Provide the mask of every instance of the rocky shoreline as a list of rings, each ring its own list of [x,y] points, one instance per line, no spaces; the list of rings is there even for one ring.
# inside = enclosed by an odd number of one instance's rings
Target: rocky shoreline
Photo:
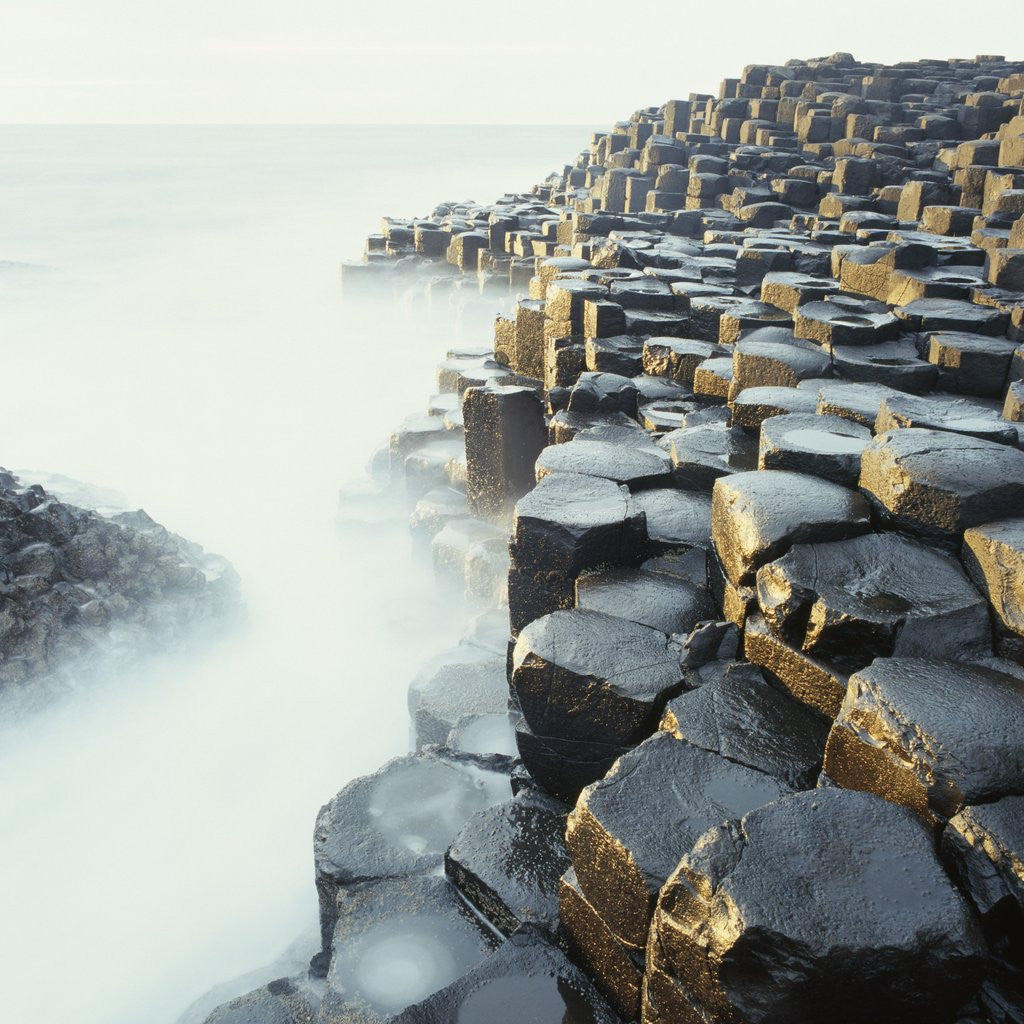
[[[836,56],[748,68],[719,91],[635,112],[529,194],[440,206],[424,220],[385,220],[360,263],[343,266],[346,288],[422,281],[526,290],[480,349],[449,351],[438,369],[438,394],[389,438],[388,487],[406,490],[414,535],[480,611],[459,647],[425,668],[408,690],[414,752],[348,785],[319,811],[313,838],[322,946],[308,971],[264,986],[213,1011],[207,1024],[499,1024],[506,1021],[776,1024],[1024,1022],[1024,65],[995,56],[878,66]]]
[[[147,649],[175,647],[183,638],[240,615],[237,575],[228,562],[164,528],[141,510],[130,511],[104,505],[119,498],[58,477],[52,486],[66,488],[74,500],[63,500],[39,484],[28,484],[0,469],[0,532],[3,536],[0,563],[0,698],[5,712],[39,706],[86,671],[123,664]]]

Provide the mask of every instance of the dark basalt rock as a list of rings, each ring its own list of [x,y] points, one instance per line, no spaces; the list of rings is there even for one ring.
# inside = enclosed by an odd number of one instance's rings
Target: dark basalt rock
[[[603,478],[636,489],[663,485],[670,480],[672,467],[668,454],[650,442],[634,445],[579,436],[566,443],[549,446],[542,451],[536,463],[538,480],[552,473],[570,473]]]
[[[796,310],[794,321],[794,332],[796,337],[814,341],[823,346],[850,345],[869,345],[897,338],[901,328],[900,321],[883,304],[843,294],[830,296],[827,300],[807,303]]]
[[[942,385],[946,389],[968,394],[1001,398],[1005,392],[1009,370],[1016,346],[1015,342],[1005,339],[986,337],[974,333],[954,332],[932,334],[929,340],[927,354],[929,361],[937,367]]]
[[[459,897],[457,891],[446,879],[429,875],[379,881],[353,891],[339,893],[326,991],[318,1016],[318,1024],[379,1024],[446,987],[482,963],[499,942]]]
[[[939,373],[935,365],[920,358],[915,344],[909,338],[863,346],[835,345],[830,348],[834,373],[837,377],[856,382],[875,382],[910,393],[922,393],[934,388],[939,378]]]
[[[646,340],[643,347],[643,367],[645,372],[652,375],[668,377],[692,386],[695,372],[698,366],[709,358],[726,356],[729,352],[726,348],[713,342],[694,339],[665,337],[653,337]]]
[[[779,636],[769,628],[760,614],[747,616],[744,631],[744,652],[749,661],[763,669],[787,691],[802,702],[831,719],[837,714],[847,690],[848,678],[842,671],[808,654]]]
[[[637,411],[637,387],[629,378],[617,374],[585,372],[581,374],[573,387],[568,406],[570,412],[591,413],[610,413],[621,412],[635,418]]]
[[[398,878],[434,869],[466,820],[476,812],[502,800],[508,793],[508,775],[478,770],[467,762],[460,763],[431,750],[391,760],[375,773],[353,780],[318,812],[314,834],[314,858],[324,952],[328,951],[334,926],[338,893],[345,888],[384,878]]]
[[[867,666],[875,657],[945,657],[961,660],[991,656],[991,632],[985,603],[954,558],[896,534],[884,533],[827,543],[794,546],[785,556],[760,568],[757,573],[758,604],[766,622],[777,634],[801,650],[850,671]]]
[[[823,771],[839,786],[873,792],[912,809],[933,826],[949,819],[966,805],[995,800],[1006,795],[1024,793],[1024,679],[983,665],[908,658],[879,659],[850,677],[849,688],[829,737]]]
[[[5,470],[0,470],[0,692],[9,695],[31,681],[35,694],[21,693],[30,703],[45,696],[47,686],[64,682],[60,677],[91,653],[114,661],[143,645],[171,649],[187,634],[241,613],[236,573],[225,560],[166,530],[141,510],[108,515],[63,502],[38,485],[24,486]]]
[[[675,738],[661,731],[619,759],[607,776],[585,788],[568,820],[566,840],[581,890],[620,942],[637,949],[644,946],[657,893],[695,839],[715,823],[741,815],[790,791],[777,779]]]
[[[572,606],[574,581],[582,570],[604,564],[634,564],[642,559],[645,543],[644,515],[632,505],[627,489],[603,478],[553,473],[541,479],[536,488],[516,503],[510,547],[511,564],[508,579],[508,598],[513,634],[545,613]]]
[[[557,736],[537,735],[523,719],[516,726],[516,743],[522,762],[533,781],[557,799],[570,804],[575,802],[582,788],[605,774],[617,759],[632,748],[633,744],[578,741]]]
[[[885,384],[827,382],[815,388],[817,395],[817,412],[822,415],[834,415],[855,422],[873,429],[882,403],[887,397],[897,393]]]
[[[906,810],[869,795],[832,789],[797,794],[748,813],[741,821],[716,826],[701,838],[660,893],[648,951],[648,986],[660,975],[675,983],[689,1003],[711,1020],[743,1024],[875,1024],[878,1020],[935,1024],[952,1019],[980,981],[982,946],[967,905],[942,872],[927,830]],[[658,986],[660,1020],[694,1020],[686,1004],[667,1005],[671,987]]]
[[[922,298],[896,308],[893,313],[905,323],[908,329],[925,334],[937,332],[966,332],[997,337],[1005,335],[1009,319],[1007,314],[995,308],[975,305],[969,302],[944,298]]]
[[[645,515],[649,550],[660,552],[699,547],[706,549],[710,547],[711,517],[711,497],[705,493],[674,488],[656,488],[637,493],[632,500],[633,507]]]
[[[283,977],[218,1007],[206,1019],[204,1024],[316,1024],[319,998],[311,992],[305,990],[301,983]]]
[[[947,431],[1015,446],[1018,439],[1016,428],[999,418],[997,411],[967,399],[944,399],[897,394],[883,398],[875,423],[876,434],[899,428],[916,428]]]
[[[638,569],[618,568],[599,570],[584,574],[576,581],[576,604],[578,608],[587,609],[622,618],[656,629],[666,634],[689,634],[698,622],[716,617],[717,611],[708,589],[672,572],[667,572],[646,563]]]
[[[393,1024],[546,1024],[618,1024],[617,1020],[587,977],[559,951],[533,935],[517,935],[508,940],[482,964],[451,985],[404,1011],[393,1019]]]
[[[832,359],[825,351],[810,342],[796,340],[790,336],[782,340],[774,340],[777,333],[789,334],[768,329],[754,331],[737,342],[733,349],[733,367],[731,393],[737,395],[746,388],[772,386],[795,387],[803,380],[832,377]]]
[[[503,934],[510,935],[525,925],[541,929],[553,936],[558,928],[558,882],[570,863],[564,840],[567,807],[539,792],[521,792],[513,799],[479,812],[468,820],[445,855],[445,870],[448,876],[477,909]]]
[[[846,486],[855,487],[859,479],[861,453],[871,438],[871,431],[857,423],[839,417],[810,414],[791,414],[767,418],[761,424],[758,468],[794,471],[814,476]]]
[[[768,684],[759,669],[749,664],[733,663],[696,688],[668,702],[660,727],[674,737],[775,777],[792,790],[814,788],[821,768],[830,722],[783,691]]]
[[[512,685],[527,723],[539,736],[555,736],[586,743],[598,742],[611,745],[634,744],[652,732],[666,700],[683,685],[678,649],[662,631],[588,609],[574,609],[548,614],[522,630],[513,651]]]
[[[584,968],[615,1011],[624,1020],[631,1021],[639,1019],[644,965],[642,952],[626,946],[613,933],[580,889],[574,870],[570,867],[559,882],[559,915],[562,923],[565,943],[570,956]]]
[[[665,434],[660,443],[670,452],[674,471],[674,480],[679,487],[690,490],[711,490],[718,478],[746,472],[757,467],[757,442],[741,429],[728,427],[723,422],[705,425],[685,428]]]
[[[750,429],[759,429],[762,422],[768,418],[793,413],[812,414],[816,412],[818,400],[816,394],[808,390],[792,387],[767,386],[744,388],[731,402],[733,424]]]
[[[893,526],[923,538],[951,545],[958,544],[964,529],[1016,514],[1024,502],[1024,452],[1000,444],[942,431],[909,428],[893,430],[875,437],[862,453],[860,485],[882,517]]]
[[[865,532],[869,527],[868,505],[859,494],[835,484],[796,473],[765,470],[738,474],[716,481],[712,498],[712,541],[727,578],[735,585],[752,584],[757,568],[781,554],[791,544],[841,539]]]
[[[995,620],[997,652],[1002,656],[1011,658],[1024,664],[1024,518],[989,522],[965,531],[961,557],[972,579],[989,600]]]

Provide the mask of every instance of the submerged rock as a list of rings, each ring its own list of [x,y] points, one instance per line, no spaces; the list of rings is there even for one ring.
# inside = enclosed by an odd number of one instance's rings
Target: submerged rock
[[[432,750],[391,760],[375,773],[355,779],[318,811],[314,833],[314,857],[324,953],[328,951],[335,924],[338,893],[343,889],[379,879],[398,878],[438,868],[446,850],[469,816],[503,799],[508,793],[508,775],[485,771]]]

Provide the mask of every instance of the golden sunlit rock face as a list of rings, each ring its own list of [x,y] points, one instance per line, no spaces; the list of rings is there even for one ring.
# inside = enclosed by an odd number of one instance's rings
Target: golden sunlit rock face
[[[1024,64],[997,56],[876,65],[840,53],[818,60],[749,66],[719,90],[635,111],[528,193],[437,206],[426,218],[384,219],[361,261],[342,266],[347,289],[428,283],[436,296],[469,288],[518,299],[480,349],[446,354],[428,416],[411,419],[390,437],[389,474],[413,488],[415,538],[485,614],[486,656],[449,655],[411,685],[417,753],[349,786],[321,811],[316,836],[323,947],[314,965],[316,1021],[483,1022],[697,1024],[1011,1024],[1024,1022],[1024,226]],[[275,1009],[294,1022],[295,978]],[[241,1003],[214,1012],[209,1024],[228,1024]]]

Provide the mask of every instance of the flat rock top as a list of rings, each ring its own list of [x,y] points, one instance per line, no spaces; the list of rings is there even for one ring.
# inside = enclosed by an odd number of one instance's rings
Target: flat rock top
[[[890,747],[895,742],[898,752],[930,773],[939,772],[953,781],[967,803],[1024,791],[1024,680],[979,664],[911,658],[882,658],[853,675],[837,722],[855,721],[858,729],[871,728],[871,738]],[[866,712],[877,724],[861,721]],[[882,735],[873,735],[880,726]]]
[[[826,788],[798,794],[752,811],[738,823],[719,827],[706,834],[683,860],[679,871],[708,881],[717,913],[708,925],[726,947],[741,933],[757,929],[787,938],[820,957],[829,956],[836,947],[908,949],[924,943],[959,945],[976,951],[977,940],[966,904],[941,869],[929,833],[910,811],[870,794]]]
[[[724,820],[738,818],[749,811],[789,793],[789,787],[777,779],[660,731],[620,758],[607,775],[582,791],[575,815],[583,805],[601,823],[605,830],[631,851],[640,871],[659,886],[677,866],[680,857],[706,829]]]
[[[629,491],[624,487],[604,478],[574,473],[559,473],[545,476],[533,490],[520,499],[515,508],[515,530],[524,520],[533,519],[569,527],[584,528],[621,522],[627,517],[629,510]]]
[[[520,634],[513,653],[513,668],[517,669],[528,659],[539,659],[580,676],[605,681],[616,691],[636,697],[654,697],[681,679],[678,649],[658,630],[614,616],[586,609],[570,609],[551,613],[529,624]]]

